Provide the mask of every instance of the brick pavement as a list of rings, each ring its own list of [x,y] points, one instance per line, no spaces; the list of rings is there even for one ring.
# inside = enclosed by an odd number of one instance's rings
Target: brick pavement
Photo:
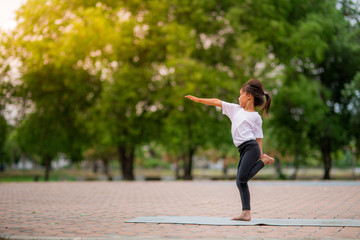
[[[197,225],[125,223],[125,221],[137,217],[162,215],[232,217],[238,215],[241,211],[240,198],[235,183],[231,181],[196,181],[140,182],[61,182],[39,183],[6,183],[0,184],[0,239],[133,239],[277,239],[281,238],[290,239],[360,239],[360,227],[288,227],[266,226],[215,226]],[[355,219],[360,219],[360,182],[277,182],[250,181],[250,188],[252,200],[252,217],[258,218]]]

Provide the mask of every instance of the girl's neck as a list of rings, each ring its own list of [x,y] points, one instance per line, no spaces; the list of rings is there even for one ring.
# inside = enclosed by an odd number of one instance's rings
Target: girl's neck
[[[253,102],[249,101],[250,102],[247,102],[246,106],[244,108],[245,111],[250,112],[254,112],[255,110],[255,108]]]

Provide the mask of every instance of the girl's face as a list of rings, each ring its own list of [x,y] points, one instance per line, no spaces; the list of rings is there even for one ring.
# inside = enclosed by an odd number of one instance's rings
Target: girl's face
[[[246,107],[248,102],[249,102],[251,98],[251,94],[247,94],[242,88],[240,91],[239,103],[240,107],[244,108]]]

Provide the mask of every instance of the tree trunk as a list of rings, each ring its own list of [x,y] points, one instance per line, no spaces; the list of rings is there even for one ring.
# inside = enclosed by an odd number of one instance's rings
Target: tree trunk
[[[323,179],[326,180],[330,179],[331,162],[331,158],[330,153],[331,153],[331,149],[329,141],[330,140],[322,139],[321,144],[321,148],[322,158],[324,165],[324,175]]]
[[[119,146],[118,149],[119,156],[120,158],[121,172],[125,180],[129,180],[131,181],[135,179],[134,177],[133,170],[134,159],[135,149],[134,147],[126,148],[122,146]]]
[[[104,169],[104,173],[107,177],[107,179],[108,181],[112,181],[112,177],[109,170],[109,160],[104,158],[102,160]]]
[[[356,177],[356,155],[351,152],[352,160],[352,177],[355,181]]]
[[[359,158],[360,154],[360,138],[357,138],[355,141],[355,149],[353,153],[353,179],[357,179],[356,172],[356,163]]]
[[[228,161],[226,157],[227,156],[223,156],[223,176],[226,177],[228,172]]]
[[[49,178],[51,167],[51,159],[50,155],[46,155],[45,158],[45,175],[44,180],[47,181],[49,180]]]
[[[180,179],[180,176],[179,171],[180,173],[179,161],[180,157],[178,155],[175,159],[175,178],[176,180]]]
[[[98,164],[97,160],[94,160],[93,165],[93,173],[96,174],[98,170]]]
[[[25,165],[26,157],[25,153],[22,153],[21,160],[22,170],[25,170]]]
[[[323,179],[326,180],[330,179],[331,162],[331,157],[329,152],[323,152],[322,155],[323,160],[324,164],[324,175]]]
[[[196,149],[190,148],[188,154],[188,156],[184,158],[184,180],[192,180],[192,159]]]
[[[295,151],[294,162],[294,172],[292,176],[291,177],[292,180],[296,180],[297,178],[299,167],[299,155],[297,151]]]
[[[276,155],[275,158],[275,167],[278,177],[278,179],[285,180],[286,178],[286,176],[282,173],[280,161],[278,157]]]

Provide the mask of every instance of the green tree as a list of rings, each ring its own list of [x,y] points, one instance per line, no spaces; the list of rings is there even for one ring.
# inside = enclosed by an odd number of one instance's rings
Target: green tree
[[[133,180],[134,176],[133,172],[135,152],[136,147],[148,141],[150,137],[156,136],[160,124],[157,116],[159,107],[161,107],[160,103],[154,101],[148,93],[142,87],[146,79],[151,79],[151,75],[147,75],[144,69],[135,68],[130,66],[124,67],[117,74],[113,83],[107,82],[104,85],[102,94],[100,99],[95,106],[97,114],[96,123],[102,125],[102,131],[100,134],[106,143],[117,148],[121,169],[122,176],[128,180]]]
[[[22,152],[18,142],[16,138],[16,130],[13,126],[9,126],[8,129],[8,133],[6,141],[4,147],[5,155],[5,159],[2,159],[4,163],[5,161],[6,167],[11,167],[11,164],[17,164],[20,160]]]
[[[184,23],[195,33],[193,37],[196,44],[192,49],[187,48],[189,55],[183,58],[180,51],[176,54],[180,60],[167,61],[167,66],[174,69],[174,73],[164,77],[168,83],[172,93],[165,101],[165,108],[168,112],[162,133],[163,143],[184,160],[184,179],[192,179],[192,159],[198,148],[214,147],[223,152],[227,151],[232,144],[229,123],[228,119],[221,114],[221,110],[213,107],[201,106],[196,106],[192,103],[187,102],[183,97],[188,94],[209,98],[214,97],[231,102],[237,102],[241,85],[254,76],[264,78],[267,86],[272,85],[273,77],[267,75],[273,70],[269,66],[275,62],[267,55],[267,50],[264,44],[257,42],[253,35],[238,33],[233,26],[233,19],[226,14],[237,1],[225,1],[221,2],[209,1],[203,5],[204,1],[194,1],[190,3],[181,3],[176,13],[185,13],[190,17],[183,21],[180,14],[178,22]],[[193,13],[197,14],[195,22],[193,19]],[[202,9],[197,9],[200,5]]]
[[[322,120],[327,112],[327,108],[319,97],[321,88],[320,84],[300,75],[298,80],[283,86],[274,99],[272,109],[271,111],[273,115],[268,125],[271,130],[271,136],[276,139],[276,149],[281,152],[283,156],[288,155],[293,155],[295,171],[291,178],[296,179],[300,163],[305,163],[305,160],[316,147],[312,146],[310,141],[313,134],[311,134],[312,126],[318,123],[321,118]]]
[[[350,119],[348,116],[346,108],[348,104],[348,99],[344,98],[341,93],[347,83],[351,82],[360,68],[360,59],[352,57],[360,54],[360,45],[358,41],[360,34],[360,25],[352,26],[349,22],[344,20],[345,15],[339,14],[334,16],[334,26],[333,24],[334,35],[329,38],[329,47],[325,54],[325,59],[321,62],[320,67],[323,71],[319,75],[323,87],[327,93],[322,95],[323,101],[328,105],[329,111],[323,120],[323,124],[319,125],[320,131],[318,141],[320,147],[325,168],[324,179],[330,179],[331,157],[330,153],[342,148],[344,145],[348,144],[350,140],[347,136],[351,133],[352,129],[348,127]],[[343,14],[348,10],[342,9]]]
[[[45,175],[44,177],[45,181],[48,181],[51,168],[51,162],[54,157],[60,152],[66,152],[65,147],[67,144],[67,137],[61,122],[59,119],[54,119],[52,115],[48,114],[48,110],[42,114],[41,112],[36,112],[31,114],[24,119],[17,129],[16,140],[23,152],[25,152],[34,156],[39,156],[42,162],[41,163],[45,168]]]
[[[324,165],[324,179],[330,178],[331,160],[331,153],[336,151],[348,141],[345,133],[349,130],[345,127],[348,120],[341,112],[346,104],[340,95],[345,83],[349,83],[360,66],[358,58],[351,57],[359,54],[358,33],[358,25],[349,23],[349,16],[345,14],[351,12],[351,17],[358,15],[349,1],[315,1],[311,0],[305,1],[283,1],[270,0],[264,1],[242,1],[230,11],[232,18],[238,18],[237,24],[238,28],[255,36],[257,40],[266,44],[269,50],[284,67],[284,79],[277,92],[285,91],[291,86],[295,87],[303,75],[310,81],[320,82],[320,88],[312,98],[319,98],[322,102],[322,106],[328,107],[324,114],[315,114],[319,116],[316,122],[308,121],[309,125],[302,128],[303,132],[299,135],[297,131],[289,130],[286,139],[308,136],[312,145],[317,147],[321,152]],[[278,110],[273,116],[275,121],[283,122],[283,115]],[[281,142],[289,149],[293,149],[294,143],[290,141]],[[292,107],[289,103],[287,112],[291,113]],[[305,147],[301,149],[302,155],[306,155]],[[341,8],[337,8],[337,3],[344,3]],[[320,107],[320,113],[325,112]],[[311,110],[308,114],[314,114]],[[308,133],[305,129],[311,129]],[[293,92],[298,92],[294,88]]]
[[[206,147],[215,146],[215,142],[231,144],[231,137],[227,134],[229,133],[228,124],[225,124],[224,118],[221,114],[221,110],[213,107],[201,106],[195,105],[187,101],[184,96],[190,93],[212,97],[220,95],[219,89],[221,89],[224,74],[193,60],[181,60],[172,63],[171,68],[175,69],[174,73],[166,76],[165,79],[171,89],[171,96],[167,98],[163,101],[167,115],[164,121],[164,127],[162,128],[161,141],[169,151],[175,153],[179,158],[183,159],[184,173],[184,179],[192,179],[192,167],[193,157],[199,147],[206,148]]]
[[[6,119],[2,116],[0,114],[0,167],[2,171],[4,165],[7,158],[5,150],[5,144],[7,136],[8,128]]]
[[[350,132],[344,127],[352,118],[349,109],[350,98],[342,95],[342,89],[353,80],[359,69],[359,59],[352,57],[359,55],[359,35],[358,12],[351,1],[320,0],[290,1],[267,0],[239,1],[232,0],[218,1],[187,0],[111,1],[60,1],[30,0],[18,11],[18,27],[4,39],[0,51],[2,61],[1,70],[8,69],[9,57],[21,63],[19,83],[6,90],[13,98],[19,97],[30,113],[25,117],[17,132],[22,139],[21,146],[44,159],[51,158],[62,151],[75,161],[82,159],[81,153],[89,148],[105,154],[106,150],[116,148],[121,167],[121,172],[125,179],[134,180],[133,170],[136,148],[151,141],[161,141],[169,150],[185,157],[185,178],[191,178],[192,157],[199,147],[219,146],[225,142],[224,150],[231,142],[225,129],[227,120],[216,108],[194,106],[183,99],[184,95],[191,94],[203,97],[215,97],[232,102],[236,101],[241,84],[252,77],[258,77],[263,81],[266,88],[273,91],[275,111],[273,115],[274,127],[282,151],[291,150],[297,160],[315,146],[321,151],[325,169],[323,178],[330,178],[331,155],[349,141]]]
[[[9,130],[8,122],[5,118],[6,106],[10,103],[12,90],[13,90],[12,85],[10,82],[10,61],[7,54],[6,47],[7,47],[6,42],[6,35],[0,32],[0,167],[2,170],[5,163],[9,163],[9,157],[5,148],[6,142],[10,131]]]
[[[208,71],[212,73],[221,71],[214,69],[219,59],[225,56],[222,52],[223,38],[230,34],[225,32],[221,34],[216,33],[226,26],[220,13],[219,4],[215,1],[152,1],[146,2],[121,2],[117,10],[123,20],[114,22],[114,31],[118,37],[113,48],[114,55],[118,62],[119,67],[113,70],[104,84],[103,93],[97,107],[101,119],[106,129],[103,133],[108,136],[112,145],[117,147],[122,168],[122,174],[125,179],[133,179],[133,169],[135,149],[142,144],[159,138],[162,127],[169,138],[176,138],[175,142],[179,141],[185,145],[181,147],[181,154],[186,156],[186,177],[190,179],[192,157],[200,141],[196,136],[200,136],[203,130],[198,123],[195,127],[183,122],[186,118],[188,122],[194,112],[200,115],[205,111],[184,109],[194,109],[184,103],[183,96],[194,91],[202,94],[206,88],[214,94],[217,90],[217,83]],[[176,130],[186,126],[186,131],[177,132],[181,135],[171,136]],[[169,148],[179,148],[174,144],[167,144]],[[201,54],[205,50],[209,51],[206,58]],[[219,20],[215,20],[217,15]]]
[[[52,159],[60,152],[67,154],[73,161],[79,161],[82,157],[82,143],[87,141],[85,129],[79,114],[87,109],[95,100],[100,90],[100,76],[89,73],[79,60],[86,58],[103,42],[99,32],[106,27],[107,20],[101,20],[104,10],[94,6],[87,9],[81,6],[82,1],[78,1],[72,5],[62,1],[27,1],[18,12],[17,18],[21,19],[16,28],[8,37],[9,48],[11,56],[22,64],[19,70],[21,74],[20,83],[16,85],[16,96],[27,102],[31,113],[25,117],[18,130],[18,138],[23,149],[33,154],[40,156],[46,167],[45,179],[48,179]],[[87,30],[82,27],[94,22]]]
[[[345,88],[342,91],[342,93],[343,97],[347,99],[347,105],[345,109],[344,110],[344,114],[348,114],[350,119],[349,124],[349,129],[351,129],[350,133],[349,134],[349,138],[353,140],[355,143],[355,156],[358,160],[360,157],[360,128],[359,130],[360,122],[360,91],[359,93],[360,85],[360,72],[358,72],[350,83],[345,84]]]

